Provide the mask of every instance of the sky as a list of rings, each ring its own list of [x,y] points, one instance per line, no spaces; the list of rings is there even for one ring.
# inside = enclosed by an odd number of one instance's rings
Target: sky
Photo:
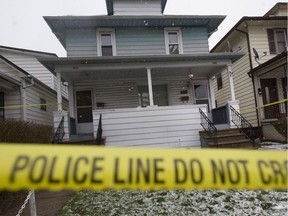
[[[42,16],[91,15],[107,15],[105,0],[0,0],[0,45],[12,47],[52,53],[56,54],[60,57],[66,57],[65,50],[44,20]],[[164,14],[169,15],[225,15],[227,16],[218,29],[209,39],[209,46],[211,50],[220,39],[244,16],[262,16],[276,4],[280,0],[167,0],[167,4],[165,9]],[[288,2],[288,0],[281,0],[281,2]]]

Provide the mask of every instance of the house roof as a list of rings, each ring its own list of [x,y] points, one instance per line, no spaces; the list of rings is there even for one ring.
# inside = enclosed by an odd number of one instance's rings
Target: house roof
[[[0,45],[0,50],[5,50],[18,52],[22,52],[35,54],[40,55],[45,55],[57,57],[57,55],[53,53],[44,52],[40,51],[37,51],[25,49],[17,48],[13,47],[3,46]]]
[[[164,15],[160,16],[97,16],[45,16],[44,18],[47,23],[53,32],[62,44],[65,49],[66,47],[66,30],[71,29],[77,29],[100,28],[108,28],[131,27],[150,27],[154,28],[165,27],[206,27],[208,32],[212,32],[215,31],[225,18],[227,16],[197,16],[175,15]],[[210,35],[208,33],[208,38]]]
[[[264,16],[265,17],[269,16],[273,16],[276,11],[283,8],[283,9],[287,9],[287,3],[283,2],[277,2],[279,3],[275,3],[277,4],[269,10]]]
[[[114,11],[113,6],[114,8],[114,0],[106,0],[106,4],[108,15],[113,15]],[[163,13],[167,2],[167,0],[161,0],[162,13]]]
[[[286,58],[286,64],[287,66],[287,52],[283,52],[283,53],[277,55],[271,59],[262,64],[261,64],[258,66],[249,71],[248,74],[252,74],[255,73],[264,68],[271,65],[272,64],[280,60],[281,59],[282,59]]]
[[[46,89],[55,94],[57,94],[57,92],[49,87],[33,76],[26,71],[21,68],[12,62],[8,60],[8,59],[1,55],[0,54],[0,59],[2,60],[11,67],[27,76],[28,78],[28,76],[32,76],[34,79],[35,83],[39,84],[41,86]],[[15,84],[18,84],[18,81],[12,78],[11,77],[8,81]],[[11,81],[14,80],[13,82]]]
[[[246,25],[250,23],[256,23],[258,26],[260,22],[275,21],[286,21],[287,23],[287,16],[283,16],[261,17],[257,16],[253,17],[244,16],[236,23],[224,37],[212,48],[210,52],[214,52],[227,38],[235,31],[240,30],[244,31],[241,29],[245,28]]]

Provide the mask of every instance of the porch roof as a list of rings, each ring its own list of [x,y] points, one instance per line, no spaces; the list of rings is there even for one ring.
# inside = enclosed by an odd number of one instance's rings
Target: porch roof
[[[219,64],[226,64],[233,63],[242,57],[246,53],[242,53],[212,53],[198,54],[166,55],[156,55],[134,56],[120,56],[98,57],[75,57],[53,58],[42,58],[38,59],[46,68],[56,75],[56,67],[69,67],[72,69],[79,69],[80,67],[88,69],[88,66],[97,66],[98,70],[108,69],[112,69],[116,66],[119,70],[119,67],[123,68],[127,67],[138,68],[138,67],[145,68],[149,67],[154,68],[164,68],[172,66],[177,67],[181,64],[188,66],[198,65],[196,64],[207,65],[212,65],[216,66]]]
[[[64,48],[66,48],[66,31],[69,29],[79,29],[112,28],[140,27],[144,27],[147,28],[151,27],[155,28],[174,27],[203,27],[207,28],[208,38],[215,31],[225,18],[227,16],[219,15],[172,15],[150,16],[111,16],[100,16],[45,16],[43,17],[46,22],[59,40]]]

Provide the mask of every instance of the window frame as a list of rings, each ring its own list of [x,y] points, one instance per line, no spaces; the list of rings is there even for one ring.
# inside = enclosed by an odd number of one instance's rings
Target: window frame
[[[221,73],[216,75],[215,76],[217,84],[217,90],[221,90],[223,87],[223,83],[222,74]]]
[[[267,29],[267,34],[269,50],[270,54],[280,54],[281,52],[279,51],[278,42],[277,32],[282,31],[283,35],[284,33],[284,38],[286,46],[286,52],[287,50],[288,45],[287,38],[287,29],[285,28],[276,28],[274,29]],[[272,36],[273,38],[270,37]]]
[[[116,42],[115,33],[115,29],[105,28],[101,28],[103,29],[98,29],[96,30],[97,38],[97,52],[98,56],[103,56],[102,53],[102,44],[101,35],[104,34],[110,34],[111,36],[112,55],[112,56],[116,56]]]
[[[166,53],[168,55],[176,55],[183,54],[183,48],[182,33],[181,28],[173,27],[175,28],[164,28],[165,39],[165,43]],[[176,33],[177,33],[178,39],[178,44],[179,54],[172,54],[170,53],[169,44],[170,46],[169,41],[169,33],[173,33],[171,32]]]

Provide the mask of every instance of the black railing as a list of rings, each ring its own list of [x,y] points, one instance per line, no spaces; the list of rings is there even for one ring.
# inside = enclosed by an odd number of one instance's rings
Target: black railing
[[[210,119],[209,119],[203,111],[199,108],[199,110],[201,118],[201,125],[209,136],[211,137],[209,138],[215,138],[213,139],[215,143],[214,144],[218,146],[217,135],[217,129]]]
[[[237,111],[234,107],[230,106],[231,114],[231,120],[238,129],[245,134],[248,139],[252,142],[253,146],[254,146],[255,139],[257,138],[256,135],[255,130],[254,130],[252,125]]]
[[[64,116],[62,116],[61,120],[55,133],[52,140],[52,143],[56,144],[61,143],[65,134],[64,127]]]
[[[102,126],[102,114],[100,114],[99,122],[98,123],[98,127],[96,139],[96,143],[97,145],[101,145],[105,143],[102,142],[104,142],[102,136],[103,131]]]

